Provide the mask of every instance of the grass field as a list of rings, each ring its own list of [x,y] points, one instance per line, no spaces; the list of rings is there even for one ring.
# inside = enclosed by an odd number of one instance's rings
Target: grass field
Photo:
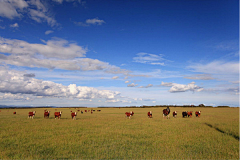
[[[57,108],[57,111],[63,111],[61,120],[52,118],[56,108],[50,108],[50,119],[43,119],[43,108],[31,109],[1,109],[0,116],[0,159],[239,159],[239,108],[176,108],[172,107],[170,119],[164,119],[162,116],[162,108],[107,108],[101,109],[101,112],[85,113],[78,113],[77,120],[71,120],[70,111],[77,111],[73,108]],[[181,112],[186,110],[193,111],[201,110],[201,117],[181,118]],[[135,112],[134,116],[130,119],[125,118],[125,112],[131,110]],[[32,119],[28,119],[28,112],[36,110],[36,116]],[[154,114],[152,119],[147,118],[147,112],[151,110]],[[172,112],[177,109],[178,114],[177,118],[172,118]],[[17,115],[12,115],[15,110]]]

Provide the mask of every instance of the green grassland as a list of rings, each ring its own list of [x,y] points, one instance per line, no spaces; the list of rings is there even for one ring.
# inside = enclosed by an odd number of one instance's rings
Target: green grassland
[[[172,107],[170,119],[164,119],[162,116],[162,108],[101,108],[101,112],[85,113],[78,113],[77,120],[71,120],[71,110],[75,111],[78,109],[70,108],[48,108],[51,111],[49,119],[43,119],[43,108],[29,109],[1,109],[0,116],[0,159],[239,159],[239,108],[188,108]],[[201,110],[201,117],[181,118],[181,112],[186,110],[193,111]],[[54,119],[53,112],[62,110],[62,119]],[[134,116],[130,119],[126,118],[124,113],[131,110],[135,112]],[[32,119],[28,119],[28,112],[36,110],[36,116]],[[151,110],[153,113],[153,119],[147,118],[147,112]],[[172,113],[175,109],[178,113],[177,119],[172,117]],[[17,115],[12,115],[15,110]]]

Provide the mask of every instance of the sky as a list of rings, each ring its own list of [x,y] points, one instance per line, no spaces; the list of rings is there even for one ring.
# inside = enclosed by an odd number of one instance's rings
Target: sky
[[[33,106],[49,106],[70,107],[74,106],[95,107],[106,106],[110,107],[123,106],[164,105],[196,105],[203,104],[213,106],[227,105],[234,107],[239,106],[239,0],[228,1],[224,0],[140,0],[103,1],[91,0],[0,0],[0,105]]]

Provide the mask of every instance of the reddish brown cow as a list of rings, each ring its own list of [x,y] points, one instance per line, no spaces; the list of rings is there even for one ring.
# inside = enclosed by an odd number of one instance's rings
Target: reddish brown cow
[[[173,113],[173,117],[176,118],[177,114],[177,111],[174,111]]]
[[[152,118],[152,111],[151,111],[149,112],[148,112],[147,116],[148,114],[148,118]]]
[[[195,113],[196,117],[200,117],[201,111],[196,111]]]
[[[59,120],[61,117],[62,112],[60,111],[61,112],[56,112],[54,113],[55,117],[55,120],[57,116]]]
[[[71,114],[73,121],[75,119],[76,121],[77,112],[72,112]]]
[[[191,119],[192,115],[192,111],[188,112],[187,113],[188,117],[190,117]]]
[[[16,112],[13,112],[13,114],[16,114]]]
[[[131,116],[133,116],[134,112],[132,111],[124,113],[126,114],[126,118],[127,116],[130,120]]]
[[[45,109],[44,114],[44,118],[49,118],[50,114],[50,111],[46,111]]]
[[[33,112],[29,112],[28,117],[28,118],[32,118],[32,120],[35,115],[36,111],[31,111]]]
[[[168,120],[170,117],[169,116],[170,112],[170,108],[168,106],[167,109],[163,109],[163,116],[165,119],[166,115]]]

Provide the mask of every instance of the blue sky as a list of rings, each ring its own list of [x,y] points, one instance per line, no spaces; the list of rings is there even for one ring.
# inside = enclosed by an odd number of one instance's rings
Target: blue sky
[[[24,105],[43,106],[47,105],[64,106],[85,106],[89,107],[106,106],[130,106],[175,104],[180,105],[202,104],[216,106],[220,105],[239,106],[239,1],[235,0],[228,1],[224,0],[215,1],[189,0],[136,1],[132,0],[115,1],[70,0],[1,0],[0,6],[0,105]]]

